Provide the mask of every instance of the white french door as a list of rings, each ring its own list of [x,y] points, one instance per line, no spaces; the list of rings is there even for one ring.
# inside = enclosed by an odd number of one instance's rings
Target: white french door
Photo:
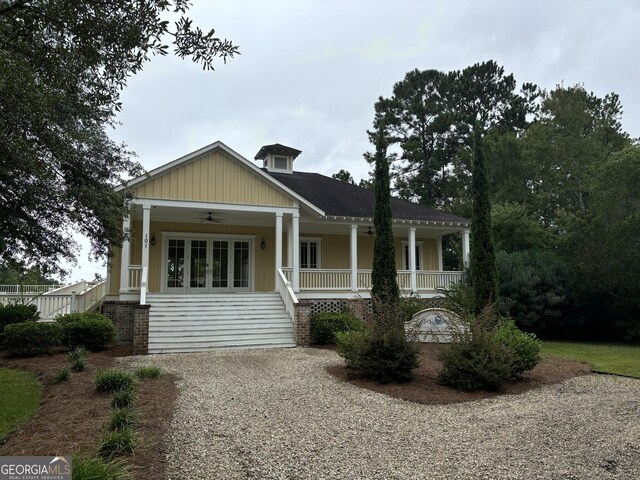
[[[210,293],[230,291],[250,291],[252,287],[252,250],[253,240],[244,238],[183,238],[168,236],[165,241],[164,268],[164,291],[169,292]]]

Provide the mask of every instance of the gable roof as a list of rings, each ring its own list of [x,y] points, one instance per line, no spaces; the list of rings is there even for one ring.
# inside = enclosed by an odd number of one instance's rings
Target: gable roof
[[[116,187],[116,192],[138,186],[156,177],[169,172],[206,154],[216,149],[220,149],[226,153],[233,159],[269,183],[273,185],[279,190],[293,198],[317,215],[324,216],[324,212],[310,201],[280,182],[265,171],[220,141],[217,141],[213,143],[159,167],[131,180],[124,185]]]
[[[304,172],[282,173],[266,172],[271,176],[323,210],[327,216],[373,218],[374,196],[373,191],[316,173]],[[392,211],[394,220],[406,220],[468,224],[470,220],[398,198],[392,197],[391,202]]]

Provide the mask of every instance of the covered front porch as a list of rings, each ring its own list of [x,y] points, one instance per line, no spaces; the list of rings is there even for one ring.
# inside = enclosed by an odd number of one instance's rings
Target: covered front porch
[[[306,214],[301,216],[299,208],[240,205],[203,202],[138,199],[123,228],[131,232],[130,238],[115,255],[109,279],[111,296],[145,304],[147,293],[170,294],[265,292],[281,291],[282,281],[298,298],[332,298],[367,297],[371,288],[374,237],[371,219],[348,217],[316,217]],[[463,233],[463,261],[467,264],[469,251],[468,231],[465,226],[436,222],[399,220],[393,222],[398,286],[404,292],[427,298],[437,295],[440,289],[448,287],[462,280],[462,271],[443,271],[442,236],[459,231]]]

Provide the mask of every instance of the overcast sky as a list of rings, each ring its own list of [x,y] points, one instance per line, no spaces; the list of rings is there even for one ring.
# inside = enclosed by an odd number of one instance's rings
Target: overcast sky
[[[250,160],[262,145],[277,142],[303,150],[294,165],[295,170],[314,171],[329,175],[345,167],[357,178],[367,177],[368,166],[361,156],[369,147],[366,131],[372,125],[373,105],[379,96],[389,96],[395,83],[412,69],[436,69],[447,71],[494,59],[521,83],[532,82],[547,90],[562,82],[566,85],[580,83],[600,96],[613,91],[619,94],[624,109],[623,126],[632,137],[640,137],[640,64],[637,50],[640,45],[640,2],[636,1],[453,1],[440,2],[420,0],[370,1],[225,1],[195,0],[189,16],[204,29],[215,28],[218,36],[228,38],[240,47],[241,55],[225,64],[218,61],[215,72],[205,71],[189,61],[172,56],[153,58],[143,72],[132,78],[122,97],[124,108],[119,118],[122,124],[112,135],[115,140],[124,142],[139,155],[138,159],[148,171],[219,139]],[[71,279],[91,279],[96,271],[104,274],[104,266],[88,263],[86,246]]]

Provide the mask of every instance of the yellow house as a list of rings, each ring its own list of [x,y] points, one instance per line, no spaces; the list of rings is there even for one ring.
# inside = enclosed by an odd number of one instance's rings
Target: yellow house
[[[278,144],[263,146],[256,155],[257,165],[218,141],[130,181],[126,187],[134,196],[132,214],[124,223],[124,229],[130,232],[130,240],[115,250],[108,275],[108,294],[103,311],[117,323],[121,343],[132,343],[140,352],[195,351],[221,346],[288,346],[308,344],[308,315],[329,308],[340,308],[348,300],[369,298],[373,257],[373,192],[319,174],[294,171],[293,164],[301,151]],[[396,198],[392,202],[399,288],[425,298],[437,296],[437,287],[446,287],[460,280],[462,272],[444,272],[442,266],[442,235],[463,231],[463,257],[468,262],[468,220]]]

